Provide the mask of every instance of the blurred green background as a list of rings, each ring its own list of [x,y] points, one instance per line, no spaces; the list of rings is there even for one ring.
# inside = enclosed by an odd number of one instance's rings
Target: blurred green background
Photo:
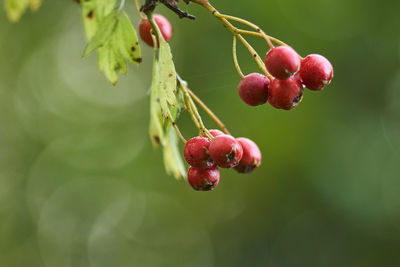
[[[246,18],[261,26],[266,32],[292,45],[300,54],[321,53],[330,59],[335,69],[335,79],[324,92],[306,92],[303,103],[292,112],[275,110],[268,106],[251,108],[242,103],[237,94],[238,79],[231,57],[231,35],[205,10],[193,4],[186,9],[198,17],[197,21],[181,20],[161,6],[157,11],[169,17],[175,27],[171,44],[177,69],[190,86],[224,121],[234,135],[249,137],[258,143],[263,153],[263,164],[254,174],[246,176],[222,169],[220,186],[212,193],[194,192],[185,181],[177,181],[165,175],[160,151],[154,151],[148,137],[149,88],[150,84],[152,53],[150,48],[144,47],[144,60],[140,68],[132,66],[116,87],[111,86],[97,68],[95,54],[84,60],[81,56],[85,44],[79,5],[71,1],[45,1],[36,14],[26,14],[18,24],[9,23],[3,11],[0,18],[0,267],[48,267],[201,266],[319,266],[400,266],[400,25],[398,0],[367,1],[361,0],[270,0],[244,1],[216,0],[212,2],[222,12]],[[187,139],[197,133],[186,113],[178,121]],[[256,71],[257,67],[242,47],[239,56],[244,72]],[[127,9],[136,26],[140,19],[129,0]],[[266,52],[266,44],[251,38],[262,55]],[[208,127],[215,128],[211,121],[206,120]]]

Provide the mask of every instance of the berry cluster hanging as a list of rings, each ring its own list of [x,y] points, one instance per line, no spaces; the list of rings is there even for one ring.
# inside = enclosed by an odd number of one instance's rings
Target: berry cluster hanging
[[[261,164],[261,153],[256,143],[247,138],[234,138],[219,118],[189,88],[187,82],[180,77],[175,68],[171,51],[168,42],[172,36],[172,25],[163,15],[153,14],[158,4],[163,4],[175,13],[181,18],[195,19],[195,17],[179,8],[179,0],[145,0],[143,4],[135,0],[136,7],[142,19],[139,25],[139,35],[144,43],[152,47],[154,51],[152,81],[150,101],[150,137],[155,147],[162,146],[166,171],[177,178],[186,177],[193,189],[200,191],[213,190],[219,183],[220,177],[219,168],[232,168],[241,173],[250,173]],[[303,58],[290,46],[276,38],[268,35],[258,26],[246,20],[233,16],[222,14],[212,6],[208,0],[183,0],[187,4],[192,2],[203,6],[233,34],[232,52],[234,65],[241,79],[238,88],[238,95],[248,106],[258,106],[268,103],[276,109],[292,110],[303,100],[304,87],[316,91],[320,91],[331,82],[333,75],[333,66],[324,56],[312,54]],[[74,0],[81,5],[82,15],[86,38],[88,42],[83,55],[86,56],[96,51],[98,55],[98,66],[112,84],[118,83],[118,72],[125,74],[127,70],[127,63],[140,64],[142,60],[141,51],[135,28],[124,9],[125,0],[120,0],[118,7],[117,0]],[[261,72],[244,75],[239,64],[236,50],[238,40],[242,43],[255,61]],[[33,11],[40,6],[41,0],[24,0],[24,4],[15,4],[21,0],[6,0],[6,10],[11,21],[17,21],[29,5]],[[176,122],[183,109],[189,113],[200,134],[186,141]],[[269,49],[264,60],[247,40],[245,36],[254,36],[264,39]],[[198,106],[223,130],[208,130],[201,117]],[[185,143],[184,158],[190,166],[187,172],[179,149],[179,140]],[[249,28],[244,30],[231,24],[236,23]]]

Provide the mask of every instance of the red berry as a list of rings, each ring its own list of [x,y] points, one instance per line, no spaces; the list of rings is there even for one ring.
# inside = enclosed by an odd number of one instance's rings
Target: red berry
[[[251,106],[256,106],[261,105],[266,103],[268,98],[270,81],[268,77],[258,73],[253,73],[244,77],[239,84],[239,90],[238,88],[239,95],[243,101],[247,104]]]
[[[311,54],[302,60],[299,75],[304,84],[308,89],[313,90],[322,90],[326,85],[330,84],[331,80],[333,76],[333,68],[330,62],[324,57],[320,55],[315,54]]]
[[[251,140],[247,138],[237,138],[236,140],[239,142],[243,149],[243,156],[241,160],[237,166],[234,169],[240,173],[250,173],[261,164],[261,153],[257,145]]]
[[[278,79],[283,80],[287,79],[292,75],[297,72],[300,66],[300,58],[296,51],[290,47],[286,46],[280,46],[271,49],[267,54],[265,60],[265,64],[268,71],[271,75]]]
[[[272,83],[270,88],[270,92],[269,103],[274,107],[280,109],[290,110],[297,106],[301,102],[303,95],[303,86],[299,78],[295,76],[293,76],[286,80],[282,80],[274,79]]]
[[[184,156],[187,162],[192,166],[201,169],[209,168],[213,167],[214,163],[210,156],[209,155],[208,151],[210,146],[210,141],[208,138],[202,137],[194,137],[187,142],[184,149]]]
[[[153,16],[155,21],[159,28],[165,41],[167,41],[167,42],[171,39],[172,33],[172,27],[170,23],[164,16],[157,14]],[[139,27],[139,33],[141,38],[144,42],[150,46],[154,47],[153,40],[151,34],[151,27],[150,22],[147,20],[149,19],[145,19],[140,22]]]
[[[210,134],[214,137],[221,135],[225,135],[224,134],[222,131],[215,129],[211,129],[213,130],[209,130]],[[206,137],[205,133],[204,135],[203,133],[203,137]]]
[[[199,191],[208,191],[212,190],[218,185],[220,177],[220,174],[218,168],[204,169],[199,169],[192,167],[190,167],[188,171],[188,181],[194,190]]]
[[[211,142],[210,146],[209,153],[211,157],[219,167],[226,168],[231,168],[237,166],[243,155],[243,150],[241,146],[232,136],[226,135],[221,135],[214,138]]]

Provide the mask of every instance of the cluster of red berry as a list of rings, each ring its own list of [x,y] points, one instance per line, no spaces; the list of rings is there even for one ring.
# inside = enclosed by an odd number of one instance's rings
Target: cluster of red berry
[[[279,46],[271,49],[267,54],[265,60],[265,65],[268,71],[273,77],[272,82],[268,77],[258,73],[253,73],[246,76],[242,79],[239,85],[239,95],[244,102],[251,106],[256,106],[264,104],[268,101],[274,108],[281,109],[290,110],[297,106],[301,101],[303,97],[303,88],[305,87],[311,90],[321,90],[330,83],[333,75],[333,68],[331,64],[325,57],[316,54],[312,54],[303,59],[297,54],[295,50],[288,46]]]
[[[250,173],[261,164],[261,153],[257,145],[249,139],[245,138],[235,138],[218,130],[210,130],[210,134],[214,137],[211,140],[204,136],[194,137],[187,142],[184,149],[184,156],[187,162],[191,166],[188,171],[188,182],[195,190],[202,191],[207,191],[212,190],[218,185],[220,178],[219,168],[233,168],[240,173]]]

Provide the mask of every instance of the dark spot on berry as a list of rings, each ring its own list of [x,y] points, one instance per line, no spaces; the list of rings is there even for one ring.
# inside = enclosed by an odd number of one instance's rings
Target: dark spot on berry
[[[301,92],[294,98],[293,103],[295,105],[296,105],[301,102],[303,96],[303,92]]]
[[[135,46],[131,46],[131,50],[132,52],[136,50],[136,47]]]
[[[205,179],[204,180],[204,185],[198,187],[197,190],[202,191],[208,191],[213,190],[214,184],[213,182],[210,182]]]

